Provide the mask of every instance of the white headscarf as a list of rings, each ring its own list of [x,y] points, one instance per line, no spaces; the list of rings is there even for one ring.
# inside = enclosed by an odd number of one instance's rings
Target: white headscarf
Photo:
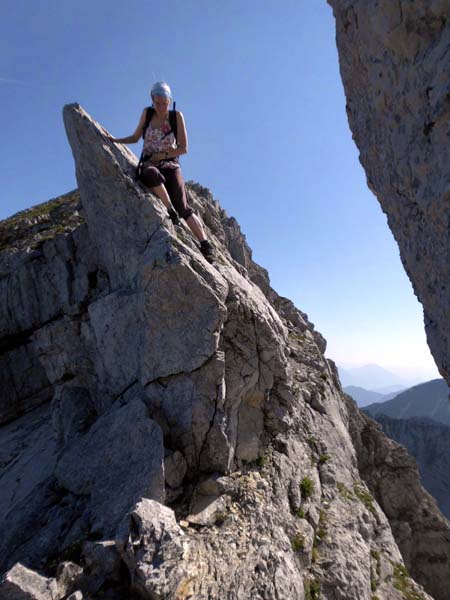
[[[171,92],[170,88],[168,84],[164,82],[157,82],[152,86],[151,91],[151,96],[163,96],[170,99],[172,98]]]

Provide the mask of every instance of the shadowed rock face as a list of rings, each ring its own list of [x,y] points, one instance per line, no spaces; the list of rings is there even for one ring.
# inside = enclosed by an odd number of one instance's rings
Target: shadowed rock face
[[[363,443],[367,422],[342,392],[334,362],[324,357],[326,343],[305,314],[271,288],[267,272],[256,264],[235,219],[229,218],[208,190],[195,183],[187,186],[190,203],[202,218],[218,259],[213,266],[205,261],[187,228],[174,229],[160,202],[135,182],[133,170],[137,157],[105,140],[96,122],[77,104],[64,107],[64,120],[75,160],[80,192],[79,225],[35,244],[29,231],[31,253],[23,245],[6,247],[0,256],[6,313],[5,389],[16,389],[3,400],[5,422],[0,429],[1,466],[0,479],[0,564],[6,573],[2,591],[38,589],[60,599],[77,590],[91,597],[131,597],[178,599],[314,598],[319,588],[322,599],[401,600],[406,592],[424,599],[431,598],[407,573],[389,522],[378,504],[404,493],[405,485],[414,489],[414,502],[402,516],[402,549],[408,568],[414,569],[418,554],[423,570],[433,563],[435,598],[444,600],[449,581],[450,527],[420,483],[414,466],[374,424],[369,456]],[[52,396],[18,404],[15,381],[26,379],[30,364],[37,364]],[[392,467],[391,486],[374,498],[360,476],[360,469],[377,494],[375,454]],[[430,535],[423,525],[423,510],[433,516],[436,527]],[[397,524],[402,503],[386,508],[392,523]],[[25,348],[29,359],[11,360]],[[35,281],[32,293],[26,295],[26,281]],[[407,465],[408,479],[401,479]]]
[[[360,160],[366,172],[368,185],[377,197],[399,247],[402,262],[424,311],[424,320],[427,340],[442,376],[450,383],[450,326],[448,308],[450,304],[450,172],[448,159],[450,103],[450,82],[448,75],[450,60],[450,4],[444,0],[430,0],[426,2],[413,2],[406,0],[367,2],[363,0],[328,0],[336,18],[336,37],[341,73],[347,101],[346,109],[353,137],[360,151]]]
[[[381,413],[374,418],[381,424],[384,431],[389,437],[405,447],[417,462],[424,487],[430,492],[437,501],[440,509],[446,517],[450,519],[450,452],[450,427],[424,417],[417,417],[406,419],[391,418]]]
[[[448,593],[448,578],[449,558],[446,544],[441,544],[443,531],[448,529],[449,523],[442,514],[436,512],[434,508],[435,500],[422,488],[416,463],[403,446],[400,446],[382,433],[380,425],[356,409],[354,402],[346,395],[350,416],[350,430],[358,458],[359,472],[388,518],[397,543],[412,575],[436,598],[445,598]]]

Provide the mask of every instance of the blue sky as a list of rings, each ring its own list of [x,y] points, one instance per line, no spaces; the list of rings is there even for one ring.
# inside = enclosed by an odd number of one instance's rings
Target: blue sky
[[[376,198],[369,191],[346,118],[344,93],[340,77],[332,11],[325,0],[227,0],[174,0],[170,2],[99,0],[71,2],[64,0],[2,0],[0,27],[0,121],[2,134],[0,183],[2,192],[0,219],[76,187],[74,164],[62,121],[62,107],[76,101],[117,138],[133,133],[143,107],[149,104],[149,89],[155,80],[167,80],[186,121],[190,153],[181,158],[184,176],[209,187],[224,209],[238,220],[258,263],[268,269],[273,287],[303,310],[328,341],[327,356],[344,365],[374,363],[425,379],[439,376],[424,337],[422,309],[401,264],[398,249]],[[128,146],[139,155],[142,142]]]

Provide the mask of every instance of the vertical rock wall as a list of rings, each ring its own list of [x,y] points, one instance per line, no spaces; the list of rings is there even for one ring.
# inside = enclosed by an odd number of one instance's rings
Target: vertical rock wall
[[[341,74],[347,101],[346,109],[353,137],[360,151],[360,160],[366,172],[368,185],[377,197],[399,247],[402,262],[424,311],[424,321],[428,344],[443,377],[450,383],[450,171],[449,160],[450,138],[449,119],[450,113],[450,4],[445,0],[328,0],[336,19],[336,37]]]

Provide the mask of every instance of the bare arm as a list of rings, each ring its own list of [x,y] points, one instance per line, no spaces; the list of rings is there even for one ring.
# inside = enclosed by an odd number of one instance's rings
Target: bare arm
[[[114,138],[109,135],[109,139],[113,142],[118,143],[134,143],[138,142],[142,134],[142,130],[145,122],[146,110],[145,108],[141,115],[139,122],[135,131],[132,135],[126,137],[120,138]]]

